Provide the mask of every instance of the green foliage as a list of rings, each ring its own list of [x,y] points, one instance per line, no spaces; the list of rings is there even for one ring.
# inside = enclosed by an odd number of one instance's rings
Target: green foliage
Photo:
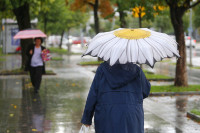
[[[107,32],[111,30],[112,30],[112,22],[108,20],[104,19],[101,19],[100,22],[101,28],[100,26],[100,31],[103,32]]]
[[[69,53],[68,52],[66,49],[62,49],[53,47],[48,48],[50,51],[52,53],[65,54]]]
[[[173,78],[168,76],[157,74],[155,74],[146,70],[143,70],[144,73],[147,79],[152,79],[150,80],[157,79],[171,79]]]
[[[186,12],[183,17],[183,25],[184,31],[188,33],[189,22],[190,16],[190,12]]]
[[[165,86],[151,86],[151,92],[181,92],[196,91],[200,91],[200,85],[190,85],[187,87],[178,87],[171,85],[167,85]]]
[[[131,0],[130,8],[133,9],[131,8],[140,7],[144,7],[144,11],[142,11],[146,14],[141,18],[144,20],[149,20],[153,21],[156,13],[157,14],[162,13],[162,11],[157,9],[159,8],[157,7],[162,6],[166,6],[165,3],[159,0],[147,0],[149,1],[145,0]]]
[[[44,29],[45,25],[45,21],[46,22],[47,34],[60,34],[64,31],[68,31],[69,29],[74,27],[78,27],[86,22],[88,18],[87,14],[84,14],[79,11],[71,11],[68,6],[65,5],[65,0],[52,0],[48,2],[47,2],[45,6],[42,6],[38,13],[41,15],[37,15],[35,12],[35,16],[38,17],[39,21],[38,27],[41,29],[46,30]],[[44,11],[43,9],[44,7]]]
[[[157,80],[162,79],[173,79],[171,77],[163,75],[157,74],[151,74],[145,73],[147,79],[154,80],[155,79],[159,79]]]
[[[196,109],[194,109],[190,111],[192,113],[196,115],[199,115],[200,117],[200,110]]]
[[[56,61],[62,61],[65,60],[61,57],[52,57],[51,60]]]
[[[91,61],[87,62],[81,62],[78,64],[83,65],[101,65],[99,64],[103,63],[103,61]]]
[[[155,17],[154,23],[153,24],[157,31],[163,32],[166,33],[170,34],[168,33],[172,33],[174,32],[173,29],[170,19],[169,12],[168,8],[166,11],[165,9],[162,13]]]
[[[10,0],[0,0],[0,20],[2,20],[4,17],[4,19],[7,18],[13,18],[14,16],[13,12],[12,11],[12,7],[9,1]],[[0,26],[1,26],[2,21],[0,21]],[[0,32],[2,29],[0,28]]]
[[[199,16],[200,12],[200,5],[198,5],[198,6],[194,8],[194,24],[195,28],[199,28],[200,26],[200,14]]]
[[[0,48],[0,56],[4,55],[3,54],[3,50],[1,46]]]

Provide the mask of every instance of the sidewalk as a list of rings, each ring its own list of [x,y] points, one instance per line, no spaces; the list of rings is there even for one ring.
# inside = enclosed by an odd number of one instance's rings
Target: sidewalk
[[[193,121],[186,117],[186,115],[187,111],[200,106],[200,97],[198,96],[177,96],[173,97],[151,97],[145,100],[144,101],[145,122],[145,129],[146,133],[199,133],[200,131],[200,124],[197,123]]]
[[[38,131],[48,133],[77,133],[81,126],[80,121],[88,91],[95,73],[91,72],[97,68],[94,66],[83,67],[75,64],[84,60],[96,60],[96,58],[88,57],[81,58],[80,55],[75,55],[69,56],[65,55],[61,55],[64,59],[64,61],[51,61],[46,64],[47,68],[54,71],[58,75],[54,76],[43,76],[41,88],[39,95],[33,95],[32,90],[30,87],[30,81],[28,76],[0,76],[0,133],[33,133]],[[164,97],[150,97],[144,100],[144,109],[145,119],[144,123],[145,129],[145,133],[200,133],[200,125],[194,122],[186,117],[186,112],[195,107],[200,107],[200,100],[199,96],[177,96],[171,97],[168,96]],[[18,63],[18,57],[13,57],[12,60],[16,60]],[[92,129],[93,133],[94,129]]]

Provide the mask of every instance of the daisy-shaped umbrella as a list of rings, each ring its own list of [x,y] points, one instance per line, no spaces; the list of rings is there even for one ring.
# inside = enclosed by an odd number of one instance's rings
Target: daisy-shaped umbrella
[[[176,57],[180,57],[179,53],[177,49],[177,42],[172,38],[166,34],[153,31],[146,28],[134,29],[126,29],[120,28],[118,29],[113,31],[102,33],[97,34],[92,40],[89,44],[87,49],[83,56],[88,55],[101,58],[105,61],[109,62],[111,66],[115,64],[116,63],[124,64],[128,63],[145,64],[150,65],[148,66],[153,67],[155,63],[156,62],[160,61],[164,58]]]

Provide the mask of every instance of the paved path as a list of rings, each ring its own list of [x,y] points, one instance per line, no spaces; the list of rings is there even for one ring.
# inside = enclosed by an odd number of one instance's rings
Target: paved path
[[[63,55],[64,61],[52,61],[47,63],[47,68],[53,70],[58,74],[55,76],[43,76],[41,88],[39,95],[35,95],[32,93],[32,89],[30,85],[30,81],[28,76],[0,76],[0,133],[30,133],[34,132],[57,133],[77,133],[80,127],[80,121],[88,91],[95,73],[91,72],[97,68],[92,66],[82,67],[75,64],[84,60],[95,60],[97,59],[88,57],[84,58],[80,58],[80,56],[76,55],[71,56]],[[152,97],[148,98],[144,101],[145,127],[145,133],[200,133],[200,125],[194,122],[186,117],[186,112],[194,108],[200,108],[200,96],[176,96],[174,97]],[[14,57],[13,60],[18,57]],[[94,129],[92,129],[93,133]]]

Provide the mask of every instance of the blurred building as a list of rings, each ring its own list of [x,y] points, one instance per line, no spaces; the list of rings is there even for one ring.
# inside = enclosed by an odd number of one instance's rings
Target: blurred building
[[[20,40],[18,39],[16,40],[13,38],[15,34],[19,31],[17,23],[18,22],[12,19],[2,19],[2,31],[0,35],[1,35],[0,37],[0,41],[2,44],[1,43],[0,45],[2,45],[3,49],[3,53],[5,54],[10,53],[15,53],[17,48],[20,47]],[[38,21],[37,19],[33,20],[32,19],[31,24],[32,28],[36,27],[36,25]]]

